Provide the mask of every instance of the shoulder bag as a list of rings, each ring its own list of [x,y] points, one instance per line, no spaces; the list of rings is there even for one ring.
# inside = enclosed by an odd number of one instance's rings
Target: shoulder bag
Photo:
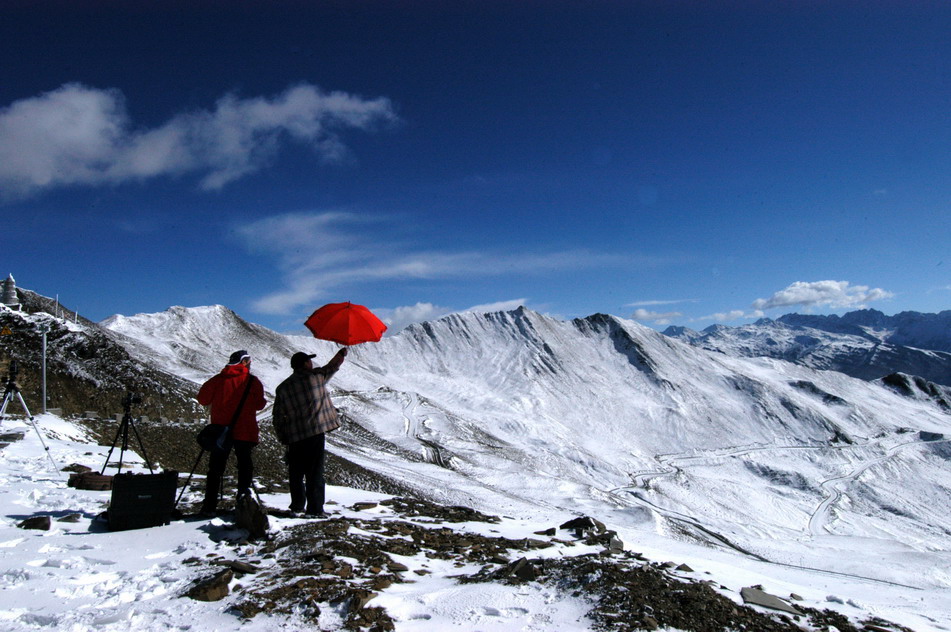
[[[211,452],[226,452],[230,451],[232,444],[231,430],[236,423],[249,393],[253,377],[249,374],[246,386],[232,420],[230,424],[226,426],[222,424],[208,424],[196,435],[196,440],[202,449]]]

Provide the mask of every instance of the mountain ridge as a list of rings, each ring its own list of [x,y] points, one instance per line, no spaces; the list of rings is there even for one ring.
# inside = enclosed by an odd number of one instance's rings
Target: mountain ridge
[[[734,327],[715,325],[698,332],[684,327],[669,327],[662,333],[701,348],[744,357],[770,357],[789,361],[819,369],[837,371],[865,380],[877,380],[893,373],[906,373],[945,386],[951,386],[951,311],[928,314],[907,311],[890,317],[876,310],[867,309],[840,315],[823,316],[787,314],[775,320],[761,319],[751,324]]]
[[[782,562],[791,546],[801,565],[913,585],[941,586],[941,575],[925,564],[904,565],[908,554],[927,557],[930,545],[951,535],[947,513],[933,499],[951,492],[947,438],[951,433],[951,417],[935,401],[901,395],[886,385],[771,358],[749,358],[702,350],[629,320],[603,314],[563,322],[524,308],[506,312],[456,314],[410,327],[375,344],[356,345],[330,386],[345,426],[327,438],[331,453],[434,501],[506,514],[525,514],[541,509],[600,516],[603,520],[697,542],[753,559]],[[110,319],[117,340],[132,340],[127,352],[142,363],[190,371],[193,386],[218,371],[235,348],[250,349],[253,369],[270,393],[289,372],[288,359],[293,350],[319,354],[316,363],[329,360],[337,346],[311,337],[279,334],[244,322],[226,307],[171,308],[165,312]],[[891,554],[868,561],[860,553],[870,541],[887,542]],[[269,434],[268,409],[260,416],[265,435]]]
[[[532,485],[566,497],[598,495],[644,519],[666,523],[674,510],[709,504],[662,475],[652,474],[650,491],[631,483],[658,469],[658,456],[756,450],[755,445],[833,453],[851,445],[856,452],[884,450],[904,432],[888,411],[903,410],[915,429],[938,436],[948,431],[948,418],[936,404],[899,397],[880,384],[860,382],[841,374],[765,359],[744,359],[702,351],[633,322],[602,314],[562,322],[523,308],[509,312],[452,315],[435,321],[413,325],[377,344],[354,347],[344,370],[332,381],[335,402],[357,432],[344,431],[331,437],[331,445],[348,459],[386,476],[401,477],[401,455],[416,453],[418,469],[411,485],[441,501],[483,506],[512,500],[506,482],[530,470],[536,478]],[[277,351],[258,350],[253,366],[271,391],[289,370],[282,365],[291,348],[329,357],[335,347],[303,336],[288,336]],[[778,471],[775,464],[734,472],[754,490],[762,473]],[[669,511],[660,519],[640,497],[659,493]],[[690,481],[716,497],[717,482],[702,477]],[[221,336],[246,348],[254,342],[226,332]],[[531,492],[532,502],[551,502],[552,494]],[[787,463],[782,478],[793,480],[798,465]],[[704,537],[687,522],[680,525],[699,538]],[[741,542],[746,535],[741,529],[728,537]],[[721,534],[736,527],[719,523],[716,528]],[[728,506],[716,501],[717,513]],[[744,511],[740,502],[730,510]],[[816,484],[808,494],[820,493]]]

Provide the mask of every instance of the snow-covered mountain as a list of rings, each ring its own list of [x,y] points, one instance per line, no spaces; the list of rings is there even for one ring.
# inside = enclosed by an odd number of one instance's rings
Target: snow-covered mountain
[[[860,379],[873,380],[898,372],[921,377],[944,386],[951,386],[951,311],[930,314],[904,312],[891,316],[869,309],[847,313],[843,316],[788,314],[775,320],[762,319],[751,324],[735,327],[714,325],[699,332],[683,327],[669,327],[664,334],[704,349],[717,351],[734,356],[778,358],[820,369],[839,371]]]
[[[951,487],[951,417],[925,381],[910,374],[872,382],[775,359],[738,357],[700,349],[630,321],[600,314],[571,321],[552,319],[523,308],[509,312],[455,315],[413,326],[378,343],[355,346],[332,384],[333,396],[347,423],[329,439],[334,454],[430,499],[509,516],[591,514],[618,529],[631,546],[655,547],[660,540],[710,547],[710,557],[756,573],[792,566],[810,569],[819,599],[849,585],[852,598],[868,586],[876,601],[854,607],[868,611],[921,611],[921,595],[951,605],[948,542],[951,524],[947,501]],[[305,335],[283,335],[246,322],[224,306],[211,306],[111,318],[101,323],[52,323],[45,313],[0,315],[18,327],[17,337],[44,323],[64,328],[54,340],[65,349],[83,349],[82,355],[63,357],[103,385],[97,352],[120,358],[132,374],[145,368],[192,389],[220,369],[233,349],[248,348],[254,359],[252,367],[270,393],[289,374],[288,357],[299,349],[329,360],[337,346]],[[181,397],[178,388],[152,397]],[[270,428],[265,408],[261,425]]]
[[[744,358],[701,350],[633,322],[601,314],[565,322],[523,308],[511,312],[455,315],[413,326],[378,343],[355,346],[333,383],[334,400],[348,422],[330,438],[331,450],[360,465],[400,481],[435,500],[516,515],[543,508],[600,516],[605,521],[732,550],[746,557],[921,588],[951,588],[947,542],[951,527],[947,499],[951,491],[951,416],[934,401],[904,397],[888,386],[770,358]],[[299,349],[329,360],[336,346],[307,336],[283,336],[246,323],[224,307],[207,307],[108,319],[104,326],[130,340],[129,353],[199,381],[220,369],[231,350],[247,347],[255,358],[252,367],[270,393],[289,372],[288,355]]]

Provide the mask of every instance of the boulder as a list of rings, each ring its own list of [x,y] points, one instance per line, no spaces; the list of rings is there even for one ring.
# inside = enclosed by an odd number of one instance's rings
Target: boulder
[[[229,567],[199,581],[189,589],[185,595],[195,600],[209,602],[218,601],[229,595],[230,590],[229,585],[234,577],[234,573]]]
[[[19,523],[17,526],[22,529],[45,530],[47,531],[51,529],[51,517],[47,515],[45,516],[35,516],[27,519]]]
[[[580,539],[584,538],[590,535],[601,534],[607,530],[604,524],[599,521],[587,516],[583,516],[568,521],[560,525],[559,529],[573,531],[576,537]]]
[[[269,526],[269,520],[266,512],[259,502],[250,494],[243,494],[236,500],[235,517],[235,522],[237,527],[248,531],[250,539],[266,539],[268,534]]]
[[[756,587],[745,587],[741,589],[741,596],[745,603],[754,605],[795,615],[804,615],[801,611],[779,597],[770,594]]]

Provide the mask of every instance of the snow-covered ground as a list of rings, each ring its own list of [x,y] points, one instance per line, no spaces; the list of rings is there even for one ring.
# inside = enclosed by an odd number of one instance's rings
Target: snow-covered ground
[[[180,596],[196,580],[196,567],[184,563],[188,558],[254,556],[256,544],[229,540],[243,535],[225,520],[179,521],[160,527],[111,533],[97,517],[109,503],[110,492],[69,489],[62,467],[75,463],[101,468],[109,448],[92,444],[81,428],[51,415],[40,415],[32,426],[23,419],[5,418],[0,425],[0,435],[24,435],[0,450],[0,629],[13,631],[246,630],[299,629],[303,624],[295,619],[260,615],[246,622],[231,611],[232,597],[218,602],[199,602]],[[951,629],[951,595],[946,560],[857,534],[847,549],[872,558],[894,559],[894,572],[885,577],[865,578],[767,563],[670,538],[649,521],[633,521],[619,514],[597,516],[619,533],[627,548],[643,553],[648,559],[688,564],[698,576],[715,580],[738,602],[740,588],[758,584],[776,595],[800,594],[808,607],[831,608],[856,619],[874,615],[922,631]],[[431,574],[415,577],[415,582],[395,584],[373,600],[396,620],[398,630],[557,630],[572,632],[591,629],[585,602],[540,584],[459,584],[449,576],[465,571],[449,563],[423,557],[403,560],[410,568],[424,565]],[[465,523],[457,528],[521,539],[566,519],[565,511],[522,505],[521,517],[505,518],[499,525]],[[343,517],[382,516],[378,509],[354,510],[354,503],[382,499],[379,494],[331,486],[332,508]],[[816,537],[813,544],[820,554],[837,557],[842,537]],[[51,531],[20,529],[17,525],[28,517],[52,516]],[[332,608],[324,608],[320,620],[321,629],[338,629],[341,620]],[[272,530],[279,531],[301,521],[271,517]],[[138,457],[125,453],[124,470],[141,468]],[[286,507],[288,498],[265,496],[267,505]],[[935,566],[928,577],[916,577],[927,565]],[[790,557],[803,546],[790,542]],[[547,555],[566,554],[552,549]]]
[[[252,555],[259,544],[234,542],[246,534],[222,518],[200,521],[176,521],[161,527],[113,532],[97,516],[107,508],[111,492],[77,490],[67,486],[67,473],[54,470],[36,431],[24,420],[4,419],[0,433],[25,435],[0,451],[0,629],[76,631],[95,630],[245,630],[295,629],[295,622],[262,615],[246,622],[230,611],[231,600],[209,603],[180,597],[196,578],[197,569],[182,562],[194,557]],[[375,600],[400,622],[400,630],[469,629],[551,629],[546,622],[557,621],[560,630],[586,630],[585,605],[537,586],[514,588],[497,585],[460,586],[446,576],[461,572],[449,563],[425,558],[403,561],[428,568],[430,574],[418,577],[414,584],[399,584]],[[49,414],[36,417],[36,424],[49,448],[49,456],[60,467],[76,462],[90,465],[103,464],[109,448],[90,444],[82,429]],[[330,508],[344,517],[362,515],[347,508],[358,502],[378,501],[382,495],[345,488],[329,487]],[[516,537],[525,537],[536,524],[510,520],[492,529]],[[51,531],[21,529],[16,525],[34,516],[52,516]],[[126,452],[123,471],[142,471],[140,458]],[[302,521],[271,516],[271,528],[275,531]],[[329,608],[320,624],[334,630],[338,619]],[[287,506],[288,498],[263,496],[266,505]]]

